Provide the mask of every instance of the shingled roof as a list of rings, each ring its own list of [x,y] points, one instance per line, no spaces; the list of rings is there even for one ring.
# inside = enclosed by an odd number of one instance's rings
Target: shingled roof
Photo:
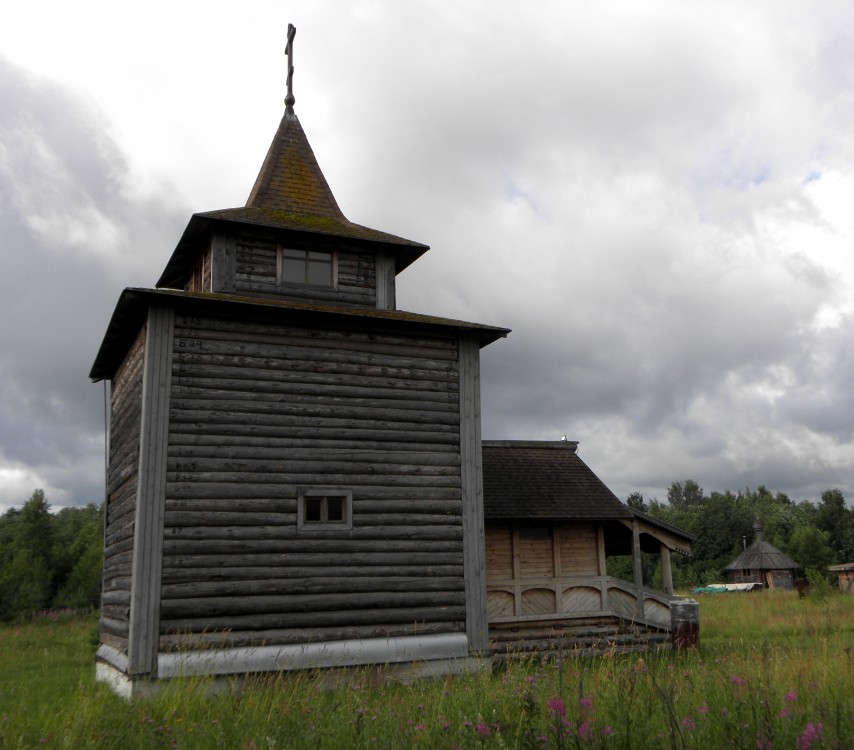
[[[730,570],[760,570],[758,571],[797,569],[801,566],[780,550],[764,540],[764,527],[761,521],[757,520],[754,524],[754,528],[756,535],[755,541],[733,560],[725,569]]]
[[[296,114],[289,108],[283,116],[249,196],[245,207],[215,210],[193,215],[156,286],[160,288],[179,288],[215,225],[220,222],[230,222],[268,229],[297,233],[319,234],[344,238],[364,243],[379,243],[393,255],[397,274],[429,249],[427,245],[353,223],[344,216],[323,174]]]
[[[483,464],[484,514],[486,519],[586,520],[606,520],[633,519],[632,510],[621,502],[577,455],[577,442],[569,441],[550,442],[542,441],[482,441]]]

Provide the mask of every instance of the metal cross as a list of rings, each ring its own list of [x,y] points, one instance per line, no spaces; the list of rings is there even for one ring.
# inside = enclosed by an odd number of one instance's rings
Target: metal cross
[[[293,62],[293,43],[296,31],[295,25],[288,23],[287,44],[285,49],[288,59],[287,90],[287,94],[285,100],[286,108],[286,112],[293,113],[293,106],[295,103],[295,98],[293,94],[293,83],[292,81],[294,69]]]

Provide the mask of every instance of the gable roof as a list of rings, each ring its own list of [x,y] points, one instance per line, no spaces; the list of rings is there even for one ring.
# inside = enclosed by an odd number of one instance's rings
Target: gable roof
[[[621,502],[577,455],[577,441],[482,441],[484,501],[484,514],[486,519],[585,520],[616,520],[633,518],[633,511]]]
[[[784,553],[763,539],[758,539],[734,559],[725,569],[730,570],[772,570],[797,569],[801,566]]]

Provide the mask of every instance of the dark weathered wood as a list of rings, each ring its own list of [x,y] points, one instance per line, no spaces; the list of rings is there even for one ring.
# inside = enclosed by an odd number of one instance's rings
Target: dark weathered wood
[[[373,565],[360,568],[350,565],[345,566],[337,565],[318,567],[302,567],[291,565],[284,567],[206,567],[170,566],[168,557],[162,575],[162,584],[201,582],[261,581],[270,580],[287,589],[287,582],[293,579],[318,578],[325,582],[332,578],[374,576],[389,579],[397,577],[421,578],[442,577],[462,579],[463,570],[461,565],[422,564],[404,565]]]
[[[473,335],[460,336],[459,350],[460,364],[460,439],[461,481],[463,505],[464,559],[466,603],[466,633],[471,651],[484,651],[488,644],[485,558],[480,413],[480,389],[479,342]]]
[[[453,534],[449,532],[427,531],[415,526],[415,529],[395,533],[351,534],[346,530],[325,532],[324,535],[305,532],[301,534],[275,535],[264,535],[259,531],[257,536],[225,539],[213,537],[209,535],[193,539],[186,535],[174,535],[170,529],[163,542],[163,552],[169,555],[226,554],[242,555],[250,548],[254,554],[264,554],[310,552],[334,549],[336,553],[379,552],[393,552],[407,550],[414,552],[433,550],[439,552],[449,552],[462,549],[459,543],[462,536],[461,527],[454,527]],[[335,557],[328,552],[327,557]]]
[[[157,666],[160,578],[162,559],[164,505],[165,500],[169,407],[174,319],[173,309],[165,307],[150,307],[148,313],[143,382],[138,499],[134,533],[133,568],[128,645],[128,670],[130,674],[145,674],[154,672]]]
[[[406,552],[347,552],[346,556],[328,552],[279,553],[245,552],[241,554],[227,553],[171,554],[165,559],[164,566],[173,569],[188,567],[212,568],[273,566],[280,567],[293,566],[297,567],[314,566],[321,568],[325,566],[335,567],[345,561],[353,566],[362,566],[431,565],[463,565],[463,556],[461,548],[459,552],[410,551]]]
[[[463,580],[459,578],[420,575],[404,577],[345,576],[340,578],[336,576],[280,579],[227,581],[206,581],[166,584],[162,588],[163,600],[209,597],[226,597],[233,598],[280,595],[286,592],[288,597],[307,594],[330,596],[339,594],[362,593],[401,593],[416,590],[420,592],[463,592]],[[123,601],[117,591],[112,601],[117,602]]]
[[[184,618],[161,621],[161,634],[165,635],[214,630],[230,630],[245,631],[253,629],[282,629],[290,627],[321,627],[396,624],[421,622],[465,620],[465,606],[450,606],[444,607],[428,606],[401,609],[383,608],[360,610],[335,610],[321,613],[307,612],[292,612],[277,614],[232,615],[213,617]]]
[[[352,627],[341,626],[300,628],[291,628],[272,630],[201,632],[173,635],[163,635],[160,639],[161,649],[165,651],[182,650],[189,648],[238,647],[273,645],[281,645],[375,638],[388,638],[415,635],[421,636],[464,631],[464,624],[460,621],[447,621],[425,622],[421,621],[402,624]]]

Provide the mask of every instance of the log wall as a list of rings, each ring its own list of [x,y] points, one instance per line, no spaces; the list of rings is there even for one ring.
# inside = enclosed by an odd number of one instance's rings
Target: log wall
[[[237,239],[235,251],[236,256],[234,290],[240,294],[284,297],[315,302],[324,302],[352,306],[377,307],[377,279],[376,258],[374,254],[327,242],[311,246],[312,250],[326,251],[334,254],[337,271],[337,284],[335,289],[323,289],[277,284],[277,242],[272,238],[244,235]]]
[[[230,647],[465,631],[464,563],[460,463],[458,334],[403,334],[381,330],[340,330],[222,317],[199,317],[177,311],[169,426],[161,601],[160,646],[164,651],[187,644]],[[314,487],[352,490],[352,529],[297,528],[297,489]]]
[[[101,628],[101,641],[123,653],[127,651],[135,514],[137,497],[142,400],[143,360],[146,332],[143,327],[111,383],[109,466],[107,478],[107,496]]]

